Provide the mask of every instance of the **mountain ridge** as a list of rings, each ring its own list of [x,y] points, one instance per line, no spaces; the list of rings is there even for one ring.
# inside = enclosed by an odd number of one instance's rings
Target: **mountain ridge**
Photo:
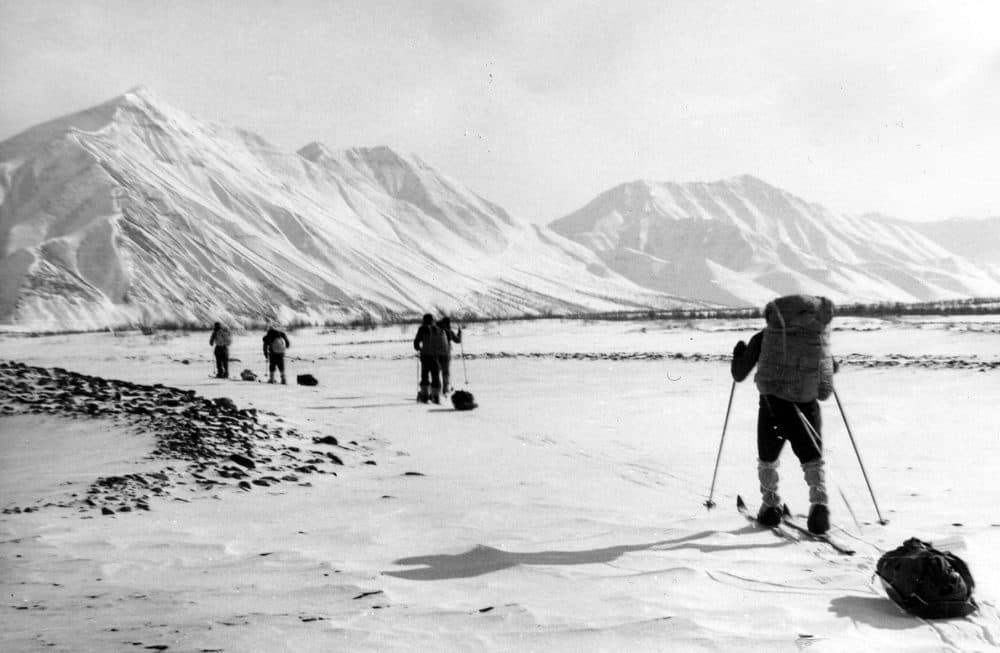
[[[670,293],[687,290],[686,296],[729,305],[759,305],[778,295],[805,292],[848,302],[925,301],[1000,294],[1000,269],[970,261],[908,223],[839,214],[771,185],[749,174],[723,180],[684,183],[641,180],[620,184],[600,194],[583,207],[549,224],[551,228],[593,250],[609,267],[640,285]]]
[[[99,105],[37,126],[0,143],[0,322],[45,329],[90,328],[161,322],[343,321],[363,316],[385,319],[414,316],[428,310],[499,316],[676,307],[697,304],[642,288],[609,271],[590,251],[545,229],[519,220],[412,155],[403,155],[383,146],[333,152],[316,142],[286,153],[251,131],[198,120],[164,103],[146,88],[140,87]]]

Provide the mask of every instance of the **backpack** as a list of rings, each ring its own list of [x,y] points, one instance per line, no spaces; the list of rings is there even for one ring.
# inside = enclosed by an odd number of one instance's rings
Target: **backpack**
[[[963,617],[976,610],[978,606],[972,597],[974,581],[965,562],[950,552],[943,552],[916,538],[910,538],[899,547],[885,554],[878,560],[876,570],[889,597],[907,612],[923,618],[942,618]]]
[[[445,331],[435,324],[427,325],[427,330],[424,336],[421,353],[424,355],[437,356],[447,354],[449,350],[447,335]]]
[[[764,315],[767,325],[763,332],[755,382],[760,394],[774,395],[791,402],[809,402],[817,399],[824,400],[832,394],[833,361],[829,348],[829,327],[834,311],[832,302],[827,298],[804,295],[791,295],[778,298],[767,304]]]

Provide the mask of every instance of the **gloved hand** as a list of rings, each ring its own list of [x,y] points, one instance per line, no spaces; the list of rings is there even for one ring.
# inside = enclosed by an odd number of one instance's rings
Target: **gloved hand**
[[[741,357],[745,352],[748,344],[744,341],[740,340],[734,347],[732,355],[734,359]]]

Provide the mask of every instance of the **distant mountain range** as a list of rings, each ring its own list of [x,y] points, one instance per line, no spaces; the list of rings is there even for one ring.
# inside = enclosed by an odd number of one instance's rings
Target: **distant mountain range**
[[[610,271],[591,251],[545,228],[517,219],[416,158],[383,147],[332,152],[315,142],[294,153],[281,152],[253,132],[199,121],[159,100],[141,87],[94,108],[32,128],[0,145],[0,322],[42,329],[89,329],[132,324],[349,320],[368,316],[378,320],[417,316],[424,312],[501,316],[682,307],[703,305],[643,288]]]
[[[748,175],[732,179],[708,183],[636,182],[620,185],[602,194],[581,209],[550,224],[554,230],[592,249],[612,269],[644,287],[728,305],[759,305],[778,295],[800,292],[825,295],[838,302],[927,301],[979,296],[1000,297],[1000,219],[953,221],[920,224],[876,216],[840,215]]]
[[[413,317],[428,312],[497,317],[733,305],[759,305],[777,295],[801,291],[827,295],[837,301],[921,301],[976,296],[1000,296],[1000,219],[915,224],[879,217],[838,215],[749,176],[711,183],[633,182],[607,191],[580,210],[543,228],[512,215],[416,158],[381,147],[331,151],[317,142],[285,153],[249,131],[193,119],[141,87],[91,109],[36,126],[0,144],[0,323],[36,329],[97,329],[139,324],[288,321],[322,322]]]

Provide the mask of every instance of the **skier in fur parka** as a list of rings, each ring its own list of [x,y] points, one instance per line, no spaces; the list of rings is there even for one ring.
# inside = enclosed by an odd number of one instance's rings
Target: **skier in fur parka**
[[[810,505],[808,528],[815,533],[825,533],[829,527],[829,513],[822,454],[821,413],[818,400],[826,400],[832,394],[835,363],[829,351],[829,326],[835,309],[828,298],[805,295],[791,295],[778,298],[767,304],[764,315],[767,326],[751,338],[749,344],[741,341],[734,347],[731,370],[734,381],[741,382],[757,366],[754,380],[760,394],[757,431],[758,469],[762,498],[758,519],[764,525],[776,525],[781,519],[782,503],[778,490],[778,460],[786,440],[790,442],[794,453],[800,462],[809,488]]]

